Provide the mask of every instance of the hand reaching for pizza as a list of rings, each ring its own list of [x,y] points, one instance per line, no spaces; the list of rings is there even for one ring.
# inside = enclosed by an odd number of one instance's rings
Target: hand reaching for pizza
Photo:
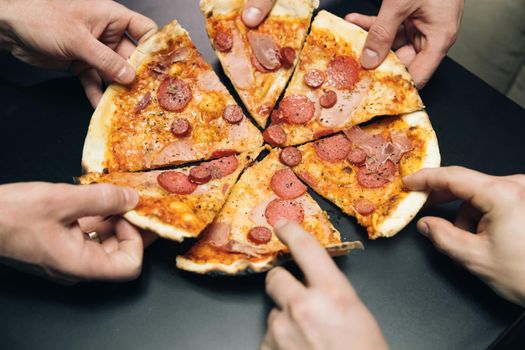
[[[504,298],[521,305],[525,305],[525,233],[524,229],[525,219],[525,175],[517,175],[501,177],[491,176],[461,167],[447,167],[434,169],[425,169],[404,179],[405,186],[412,190],[432,191],[429,201],[433,203],[442,203],[458,199],[463,200],[454,223],[438,217],[424,217],[418,221],[417,226],[420,232],[429,238],[438,249],[466,267],[470,271],[482,279]]]
[[[63,282],[71,282],[81,280],[126,280],[136,278],[141,270],[144,244],[151,243],[151,237],[145,236],[144,241],[136,228],[121,218],[116,217],[104,220],[108,215],[119,214],[131,209],[137,204],[138,196],[134,190],[106,184],[82,186],[33,182],[27,183],[0,185],[0,257],[16,262]],[[103,243],[85,239],[85,232],[97,231]]]
[[[296,262],[305,275],[306,283],[302,283],[282,267],[277,267],[270,271],[266,278],[266,291],[278,306],[270,312],[268,319],[268,329],[260,349],[342,349],[350,347],[357,349],[386,349],[387,345],[373,316],[361,301],[343,273],[339,270],[329,255],[320,246],[317,241],[295,222],[277,222],[276,233],[289,248]]]
[[[266,17],[270,12],[274,5],[277,0],[248,0],[243,10],[242,19],[245,25],[250,28],[254,28],[258,26]]]
[[[153,21],[115,2],[106,0],[93,1],[83,0],[0,0],[0,47],[6,48],[17,58],[27,63],[46,68],[66,70],[78,76],[92,105],[96,106],[102,95],[102,81],[114,81],[124,84],[129,84],[134,80],[135,72],[132,66],[126,62],[126,58],[133,52],[135,46],[128,36],[139,42],[148,37],[155,32],[156,26]]]
[[[345,19],[369,31],[361,57],[361,63],[364,68],[369,69],[376,68],[386,57],[390,49],[394,49],[401,61],[407,66],[419,90],[425,85],[445,55],[456,39],[458,33],[465,0],[452,0],[448,1],[432,0],[419,0],[415,1],[405,0],[383,0],[378,17],[352,13],[348,14]]]

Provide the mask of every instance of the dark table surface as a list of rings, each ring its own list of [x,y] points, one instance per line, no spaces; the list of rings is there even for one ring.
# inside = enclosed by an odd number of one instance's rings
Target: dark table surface
[[[181,245],[161,240],[147,250],[142,276],[136,281],[125,283],[94,283],[65,287],[4,267],[0,267],[0,349],[168,349],[256,349],[265,331],[266,316],[272,305],[264,293],[264,275],[235,278],[214,278],[192,275],[177,270],[174,265],[174,256],[188,248],[189,242]],[[348,276],[364,301],[375,315],[392,349],[479,349],[488,347],[519,318],[524,310],[501,299],[481,282],[434,249],[429,242],[418,234],[413,223],[392,239],[369,242],[363,230],[327,202],[316,197],[330,213],[336,226],[348,237],[364,240],[366,250],[337,260],[339,266]],[[92,110],[75,78],[48,79],[49,74],[20,65],[4,54],[0,58],[0,164],[0,183],[34,180],[71,182],[72,176],[79,175],[82,146]],[[449,59],[445,59],[429,84],[421,93],[438,136],[444,165],[459,164],[495,174],[525,173],[525,111]],[[156,20],[161,26],[176,17],[190,33],[200,51],[217,68],[218,64],[208,42],[197,0],[187,1],[160,0],[123,2]],[[362,1],[322,1],[322,7],[339,15],[352,11],[373,13],[378,10],[370,3]],[[436,214],[452,218],[456,204],[425,211],[419,215]],[[508,349],[520,345],[506,341]]]

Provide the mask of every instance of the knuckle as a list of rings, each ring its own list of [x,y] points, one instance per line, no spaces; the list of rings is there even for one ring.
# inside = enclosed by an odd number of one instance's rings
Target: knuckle
[[[302,298],[297,298],[290,301],[288,306],[291,317],[295,320],[301,322],[307,322],[312,319],[312,311],[308,302]]]
[[[388,45],[393,39],[394,34],[382,24],[376,22],[371,28],[369,34],[373,41],[380,44],[384,45]]]

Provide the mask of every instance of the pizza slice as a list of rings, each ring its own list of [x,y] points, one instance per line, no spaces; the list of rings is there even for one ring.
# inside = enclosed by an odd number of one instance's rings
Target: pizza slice
[[[283,150],[283,160],[293,167],[293,171],[319,194],[331,201],[349,215],[357,218],[358,223],[366,228],[370,239],[393,236],[409,223],[426,201],[428,193],[403,190],[402,178],[423,168],[440,166],[440,155],[436,135],[425,112],[420,111],[397,117],[384,117],[362,127],[356,126],[335,135],[297,147],[288,147]]]
[[[307,192],[307,188],[297,177],[290,168],[279,161],[279,149],[273,149],[268,156],[245,171],[233,189],[224,206],[213,222],[205,231],[198,242],[183,256],[177,256],[177,266],[184,270],[200,273],[238,274],[266,271],[280,262],[286,255],[288,250],[273,233],[273,225],[280,219],[294,220],[301,223],[305,229],[313,235],[334,255],[347,254],[351,249],[362,248],[361,242],[342,242],[340,234],[331,224],[327,215]]]
[[[174,20],[139,46],[128,61],[136,68],[136,79],[130,86],[110,85],[104,94],[91,120],[83,151],[83,167],[86,172],[136,171],[200,160],[209,159],[256,149],[262,144],[261,134],[247,118],[209,65],[194,46],[188,33]]]
[[[230,156],[202,163],[198,165],[172,170],[158,170],[146,172],[131,172],[127,173],[115,172],[106,174],[100,173],[89,173],[79,178],[80,184],[107,183],[129,187],[138,191],[140,197],[138,205],[135,209],[124,214],[125,219],[137,226],[152,231],[165,238],[180,241],[188,237],[197,237],[214,218],[222,207],[241,172],[254,161],[261,149],[253,152],[248,152],[235,156]]]
[[[206,28],[211,42],[226,74],[230,79],[249,112],[261,127],[265,127],[269,115],[287,83],[297,62],[297,58],[303,45],[310,23],[313,10],[318,7],[318,0],[277,0],[271,12],[261,25],[255,29],[251,29],[245,26],[241,19],[241,14],[246,0],[200,0],[200,7],[206,19]]]
[[[272,112],[272,125],[264,132],[265,140],[274,146],[294,145],[301,144],[367,121],[376,116],[387,115],[397,115],[422,110],[424,107],[416,88],[407,70],[394,53],[390,52],[384,62],[374,70],[364,70],[360,64],[360,56],[367,34],[364,30],[326,11],[320,11],[312,23],[312,27],[300,56],[300,61],[281,101],[278,109]]]

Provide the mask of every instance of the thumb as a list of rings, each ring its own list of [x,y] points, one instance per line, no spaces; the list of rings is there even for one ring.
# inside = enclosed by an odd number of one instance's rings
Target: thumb
[[[135,79],[135,70],[125,59],[116,52],[89,34],[84,42],[79,42],[78,58],[97,70],[104,76],[115,82],[123,84],[129,84]]]
[[[383,4],[383,5],[375,21],[370,27],[361,55],[361,65],[366,69],[373,69],[381,64],[388,54],[394,42],[399,27],[406,17],[406,13],[403,11],[394,11],[391,9],[392,5]]]
[[[246,4],[243,10],[242,15],[242,19],[245,25],[250,28],[254,28],[258,26],[266,17],[270,12],[275,4],[276,0],[249,0]]]
[[[90,216],[101,216],[105,217],[111,215],[121,214],[132,209],[137,205],[139,198],[138,192],[130,188],[116,186],[111,184],[95,184],[93,185],[70,186],[73,188],[66,194],[69,205],[62,211],[62,218],[68,222],[73,222],[80,218]]]
[[[479,256],[482,252],[482,246],[481,237],[464,230],[460,229],[447,220],[436,217],[424,217],[417,222],[417,227],[421,234],[429,238],[437,249],[459,263],[470,269],[479,260]]]

